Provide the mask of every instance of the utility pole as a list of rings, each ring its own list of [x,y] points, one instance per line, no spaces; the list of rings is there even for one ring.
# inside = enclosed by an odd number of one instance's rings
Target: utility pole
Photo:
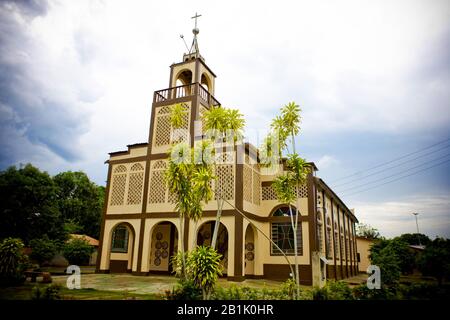
[[[421,245],[420,236],[418,222],[418,217],[419,213],[415,212],[413,213],[412,213],[415,217],[416,222],[417,234],[419,242],[419,245]]]

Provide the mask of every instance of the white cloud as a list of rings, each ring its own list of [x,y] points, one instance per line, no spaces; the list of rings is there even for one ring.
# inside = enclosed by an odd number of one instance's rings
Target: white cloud
[[[333,166],[333,165],[338,163],[338,160],[336,159],[332,156],[328,155],[324,155],[316,162],[316,166],[317,165],[319,169],[328,169]]]
[[[216,96],[225,106],[238,108],[245,114],[248,129],[260,130],[266,128],[277,108],[292,99],[302,105],[304,112],[304,130],[310,136],[349,131],[413,131],[425,128],[448,127],[450,120],[448,108],[449,95],[448,46],[448,2],[442,1],[341,1],[283,1],[275,3],[271,1],[213,3],[209,1],[180,2],[120,1],[50,1],[47,13],[28,20],[18,17],[26,41],[16,41],[11,52],[1,54],[4,60],[24,58],[26,62],[19,60],[35,87],[26,87],[23,96],[31,101],[38,96],[55,100],[54,106],[28,104],[39,110],[12,110],[14,116],[23,124],[18,132],[9,133],[27,140],[28,159],[39,159],[36,164],[54,170],[83,169],[98,182],[103,182],[106,172],[103,164],[108,152],[122,149],[128,144],[147,140],[153,91],[167,87],[170,63],[181,61],[184,46],[179,37],[180,32],[189,40],[192,27],[191,12],[200,11],[200,49],[208,64],[218,76]],[[25,151],[8,149],[10,163],[26,160]],[[325,156],[319,165],[325,168],[335,163]],[[20,153],[21,157],[14,157],[14,152]]]
[[[423,194],[414,196],[402,198],[397,201],[383,202],[357,202],[353,203],[358,220],[362,223],[367,223],[378,229],[383,236],[392,237],[405,233],[416,233],[416,227],[415,219],[412,213],[418,211],[419,231],[426,234],[431,237],[440,236],[450,237],[450,194]]]

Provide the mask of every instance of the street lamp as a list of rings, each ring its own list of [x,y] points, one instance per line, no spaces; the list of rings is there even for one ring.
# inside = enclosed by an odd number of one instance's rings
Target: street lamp
[[[419,213],[415,212],[411,213],[415,216],[416,224],[417,232],[419,243],[419,245],[421,245],[420,236],[418,224],[418,217]]]

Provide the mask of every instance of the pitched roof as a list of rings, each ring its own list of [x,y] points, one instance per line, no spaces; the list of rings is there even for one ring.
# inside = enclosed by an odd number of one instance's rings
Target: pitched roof
[[[83,239],[87,241],[90,245],[95,246],[99,246],[99,240],[93,238],[87,235],[71,234],[70,233],[70,238],[73,239]]]

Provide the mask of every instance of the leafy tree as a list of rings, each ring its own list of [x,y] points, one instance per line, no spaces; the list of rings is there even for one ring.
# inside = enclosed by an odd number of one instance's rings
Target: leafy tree
[[[42,172],[28,163],[25,167],[18,169],[14,166],[0,172],[0,239],[8,237],[16,237],[22,239],[27,245],[31,239],[40,238],[46,235],[51,239],[63,240],[66,236],[63,226],[64,222],[56,203],[56,195],[57,189],[51,177],[46,172]]]
[[[245,121],[242,114],[238,110],[225,108],[218,106],[220,107],[212,107],[203,114],[202,119],[206,131],[206,135],[210,138],[212,143],[217,143],[222,144],[225,138],[227,138],[229,143],[232,138],[233,148],[236,141],[241,140],[243,136],[242,130],[245,124]],[[220,224],[221,215],[224,202],[222,195],[218,194],[217,197],[217,212],[214,230],[211,242],[211,247],[215,248],[217,243],[218,232]],[[217,171],[217,165],[214,160],[214,171]]]
[[[372,245],[369,257],[372,261],[372,257],[375,257],[380,251],[388,246],[391,247],[394,253],[398,260],[400,270],[402,274],[411,274],[416,265],[415,259],[416,260],[414,252],[410,249],[408,243],[403,240],[399,237],[392,239],[383,239],[379,240]]]
[[[202,289],[203,299],[208,301],[210,297],[218,278],[222,273],[220,262],[221,256],[215,249],[209,246],[198,246],[195,250],[191,252],[188,262],[188,271],[197,287]]]
[[[181,142],[173,145],[169,152],[169,165],[165,173],[165,179],[168,186],[169,192],[175,195],[175,209],[179,212],[180,224],[180,237],[181,243],[180,254],[182,262],[182,269],[180,273],[185,279],[186,261],[186,256],[184,252],[184,223],[185,217],[196,222],[201,218],[203,210],[203,201],[207,203],[213,196],[210,181],[214,178],[210,163],[202,158],[196,158],[197,150],[195,149],[200,149],[202,155],[207,146],[206,143],[202,142],[196,144],[195,148],[190,148],[187,143]],[[175,129],[183,127],[185,120],[182,113],[185,110],[176,105],[171,108],[171,124]]]
[[[282,155],[283,151],[289,152],[289,145],[292,148],[286,159],[285,166],[286,170],[275,179],[273,185],[275,191],[280,202],[288,205],[291,225],[294,235],[298,233],[298,218],[300,214],[300,205],[297,193],[301,185],[305,183],[307,175],[310,169],[306,161],[297,154],[295,140],[300,131],[301,116],[300,115],[301,109],[295,102],[291,102],[280,109],[280,115],[275,117],[271,124],[272,131],[265,139],[262,148],[262,157],[267,167],[272,166],[277,158],[283,163]],[[294,236],[294,249],[295,279],[297,286],[297,299],[300,295],[300,291],[299,286],[300,284],[298,258],[298,248],[297,237]]]
[[[42,237],[44,238],[30,240],[30,244],[32,251],[29,257],[35,260],[41,265],[45,262],[49,261],[55,256],[58,251],[58,245],[55,240],[51,240],[46,236]]]
[[[450,240],[442,238],[437,238],[427,245],[424,251],[419,259],[419,267],[421,272],[425,275],[429,275],[435,277],[438,281],[439,286],[441,286],[444,279],[448,279],[450,276]]]
[[[423,234],[419,234],[415,233],[415,234],[408,233],[406,234],[402,234],[399,238],[404,241],[410,245],[423,245],[425,246],[431,243],[431,240],[427,235]]]
[[[82,172],[76,172],[68,171],[57,174],[53,179],[57,188],[56,196],[58,208],[66,222],[81,227],[78,232],[86,234],[95,238],[99,238],[99,235],[104,196],[104,187],[98,186],[89,180],[88,176]]]
[[[367,224],[359,223],[356,226],[356,232],[357,236],[373,240],[375,239],[379,239],[380,237],[380,235],[379,230]]]
[[[353,300],[353,296],[352,291],[348,284],[342,281],[327,281],[326,285],[321,288],[317,288],[317,287],[313,289],[313,299],[316,300]]]
[[[400,277],[401,269],[400,264],[400,260],[395,249],[395,245],[393,245],[388,239],[387,245],[378,249],[374,251],[372,246],[369,257],[373,265],[377,265],[380,269],[381,273],[381,279],[382,285],[392,285],[397,283]]]
[[[23,250],[24,244],[20,239],[14,238],[5,238],[0,244],[0,286],[16,285],[24,282],[25,278],[23,274],[25,269],[28,264],[27,257],[23,254]]]
[[[63,249],[63,253],[64,257],[68,260],[70,264],[79,265],[86,265],[89,263],[90,257],[94,250],[94,248],[84,239],[75,238],[70,240],[65,243]]]

